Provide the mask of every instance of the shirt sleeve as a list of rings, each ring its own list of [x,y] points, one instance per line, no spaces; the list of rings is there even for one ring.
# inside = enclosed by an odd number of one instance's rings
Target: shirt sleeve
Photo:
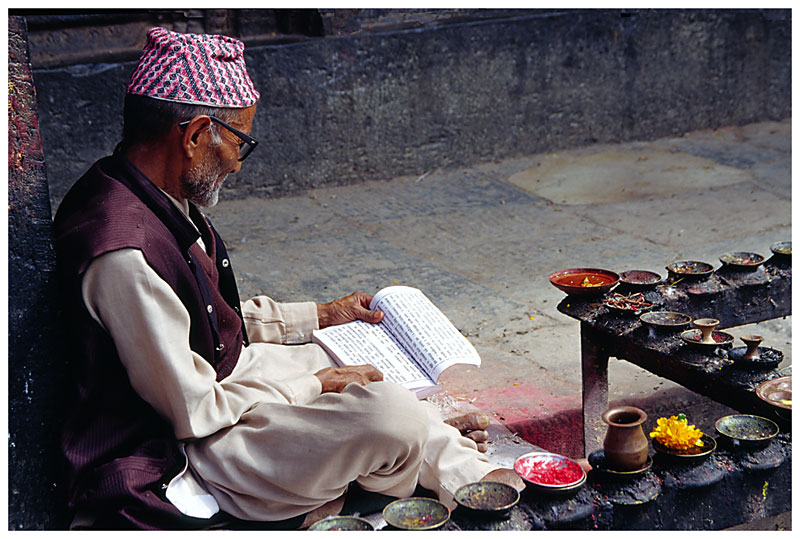
[[[312,302],[286,303],[279,303],[266,296],[258,296],[245,301],[242,305],[242,315],[250,341],[281,344],[300,344],[310,342],[312,331],[318,328],[317,305]]]
[[[266,369],[256,368],[265,353],[277,356],[275,362],[298,352],[287,347],[271,345],[244,348],[232,375],[218,382],[213,368],[202,356],[191,350],[189,338],[191,320],[188,312],[172,289],[147,263],[142,252],[136,249],[123,249],[104,254],[93,261],[83,277],[82,288],[84,302],[91,315],[110,334],[133,387],[137,393],[172,424],[177,439],[201,438],[236,423],[245,411],[258,402],[304,403],[320,394],[321,384],[312,373],[293,372],[288,376],[269,378]]]

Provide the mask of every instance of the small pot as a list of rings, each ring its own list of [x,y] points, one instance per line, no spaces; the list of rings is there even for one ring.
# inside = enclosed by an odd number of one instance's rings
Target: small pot
[[[747,349],[742,357],[745,360],[757,361],[760,359],[759,348],[760,343],[763,341],[763,337],[758,335],[746,335],[739,338],[747,345]]]
[[[720,322],[718,319],[709,318],[695,319],[692,323],[702,332],[701,344],[714,344],[713,333],[714,328],[718,326]]]
[[[621,472],[639,470],[645,465],[648,455],[648,440],[641,426],[648,417],[642,409],[630,406],[622,406],[608,409],[601,417],[604,423],[608,424],[608,430],[603,443],[604,455],[610,469]]]

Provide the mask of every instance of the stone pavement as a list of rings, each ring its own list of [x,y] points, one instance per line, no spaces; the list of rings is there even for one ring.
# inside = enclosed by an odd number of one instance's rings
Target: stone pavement
[[[273,199],[224,200],[207,212],[227,243],[243,297],[264,293],[280,301],[328,301],[359,289],[372,294],[386,285],[403,284],[421,288],[474,344],[484,360],[480,369],[453,367],[442,378],[446,390],[433,399],[447,412],[478,408],[494,417],[492,458],[504,461],[524,452],[528,443],[573,457],[580,456],[581,377],[578,323],[555,310],[563,295],[546,278],[552,271],[572,267],[596,267],[618,271],[643,268],[666,276],[665,265],[678,260],[702,260],[720,267],[719,256],[730,251],[752,251],[769,256],[771,244],[791,239],[791,119],[786,120],[695,132],[648,142],[600,145],[456,169],[420,171],[420,175],[316,190],[301,196]],[[704,431],[713,432],[713,420],[733,411],[628,363],[612,359],[609,368],[609,401],[639,406],[649,414],[647,429],[659,415],[683,412]],[[758,324],[757,333],[766,337],[763,345],[782,350],[785,358],[781,367],[791,364],[791,318]],[[735,337],[753,329],[732,328]]]

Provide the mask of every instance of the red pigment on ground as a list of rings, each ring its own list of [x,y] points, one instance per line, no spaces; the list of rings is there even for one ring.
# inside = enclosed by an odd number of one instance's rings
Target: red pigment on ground
[[[485,388],[476,393],[472,405],[490,414],[512,432],[528,442],[549,451],[575,458],[581,456],[583,451],[581,402],[580,395],[553,395],[548,388],[530,384],[521,384],[500,388]]]
[[[478,408],[490,412],[502,422],[511,423],[547,418],[561,412],[574,409],[581,409],[581,403],[579,395],[562,396],[552,394],[547,388],[530,384],[520,384],[502,388],[485,388],[476,394],[473,404]]]

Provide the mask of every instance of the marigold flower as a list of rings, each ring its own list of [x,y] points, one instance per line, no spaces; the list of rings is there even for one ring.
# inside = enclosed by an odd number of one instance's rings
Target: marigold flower
[[[650,434],[650,436],[665,446],[673,449],[686,450],[696,446],[703,446],[701,439],[703,433],[693,425],[689,425],[684,413],[678,416],[672,416],[668,418],[661,417],[657,421],[657,425]]]

